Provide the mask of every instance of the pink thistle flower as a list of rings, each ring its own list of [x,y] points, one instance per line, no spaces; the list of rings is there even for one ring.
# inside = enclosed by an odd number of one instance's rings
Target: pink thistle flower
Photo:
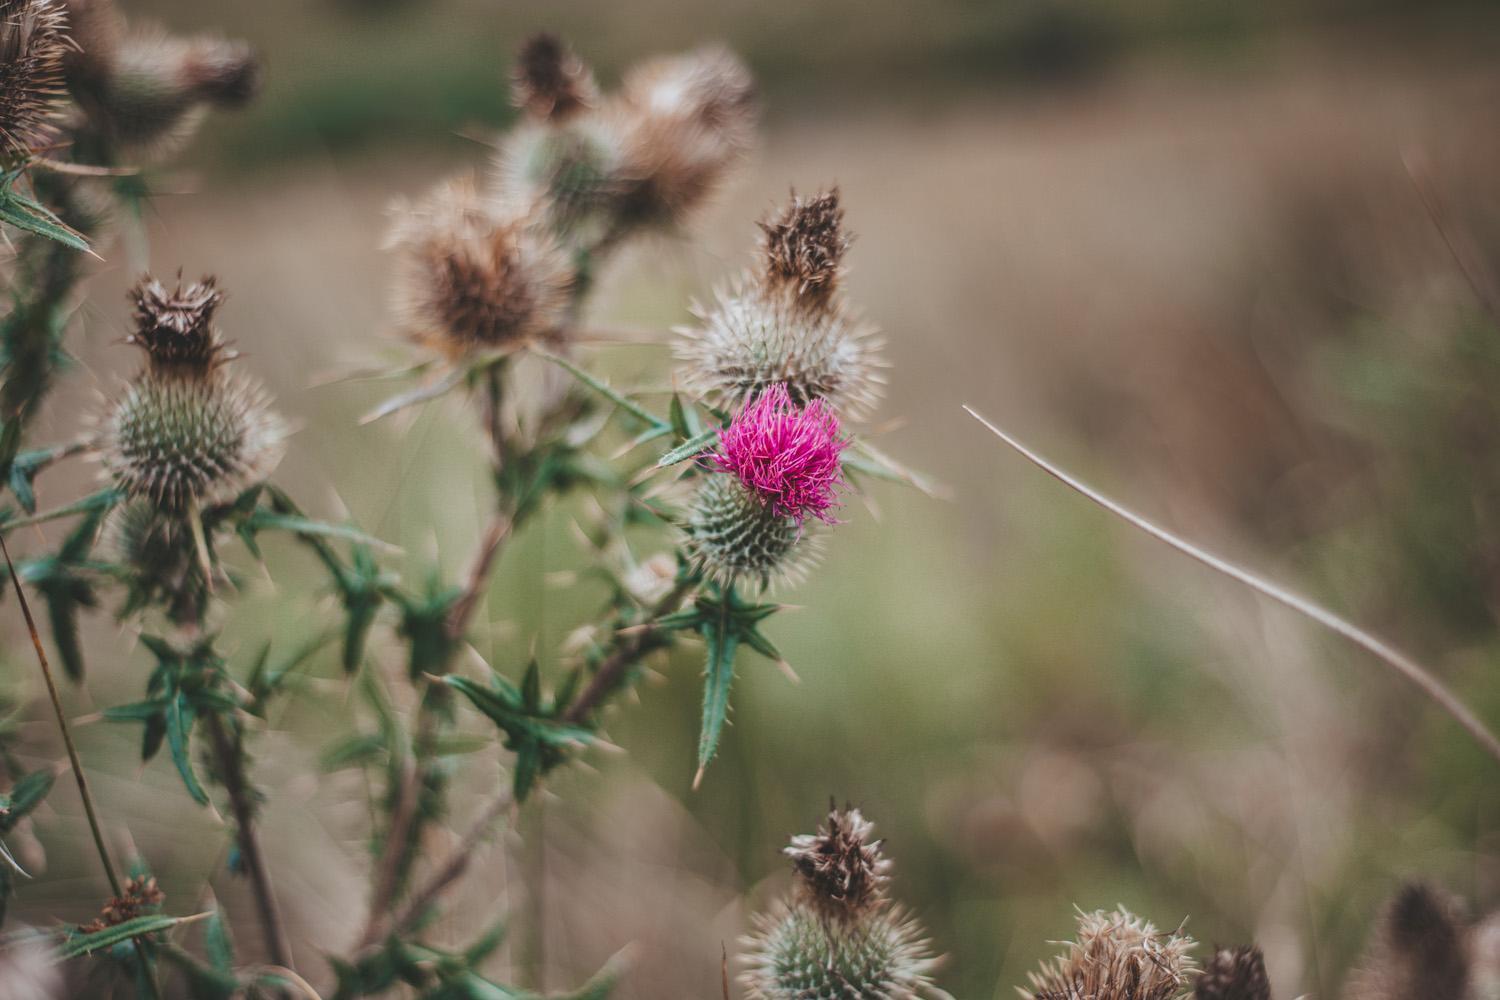
[[[841,436],[838,418],[821,399],[814,399],[805,407],[798,407],[792,400],[785,385],[778,383],[763,391],[749,406],[745,407],[719,435],[721,450],[710,457],[716,471],[732,473],[774,514],[795,519],[800,525],[809,514],[827,523],[836,523],[831,511],[836,505],[835,490],[844,485],[839,456],[850,440]]]

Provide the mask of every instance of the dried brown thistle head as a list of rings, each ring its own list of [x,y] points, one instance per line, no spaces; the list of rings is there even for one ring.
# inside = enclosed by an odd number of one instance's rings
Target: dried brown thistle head
[[[69,46],[64,31],[64,11],[55,0],[0,0],[0,162],[24,159],[51,138],[64,93],[62,83],[62,63]]]
[[[1175,1000],[1182,995],[1194,967],[1189,953],[1196,943],[1180,931],[1165,933],[1122,908],[1111,912],[1080,913],[1077,939],[1066,950],[1031,976],[1029,994],[1038,1000]]]
[[[1469,925],[1458,900],[1437,887],[1421,882],[1405,884],[1387,905],[1376,935],[1344,993],[1346,1000],[1417,1000],[1421,998],[1464,998],[1469,985],[1470,971]]]
[[[554,336],[565,322],[576,273],[551,236],[525,216],[505,215],[480,197],[471,178],[447,183],[418,205],[400,210],[388,244],[399,258],[394,304],[406,333],[415,340],[456,359],[483,350],[517,347]]]
[[[853,238],[842,229],[844,215],[837,187],[808,199],[802,199],[793,192],[789,202],[773,216],[762,222],[765,275],[769,284],[790,286],[802,302],[814,306],[826,305],[835,289],[842,270],[842,259]]]
[[[144,275],[128,293],[133,308],[134,330],[126,340],[145,349],[153,370],[191,375],[207,373],[233,356],[222,341],[214,324],[214,317],[225,296],[214,276],[206,276],[198,282],[183,285],[180,274],[176,286],[171,289],[149,275]]]
[[[562,121],[595,105],[599,97],[597,85],[590,69],[561,39],[551,33],[538,33],[525,41],[519,51],[513,74],[513,100],[516,106],[535,119],[547,121]]]
[[[165,895],[158,885],[155,877],[137,876],[127,880],[120,895],[112,898],[102,909],[99,917],[79,929],[84,933],[95,933],[143,915],[147,911],[160,905],[165,900]]]
[[[882,854],[880,841],[873,839],[873,824],[863,818],[858,809],[839,810],[831,807],[826,823],[814,834],[796,835],[782,853],[791,858],[804,894],[827,913],[848,917],[857,916],[884,902],[891,863]]]
[[[711,48],[681,56],[649,61],[628,73],[613,112],[622,138],[620,212],[623,224],[675,228],[718,187],[730,168],[750,148],[757,116],[753,80],[744,64],[727,50]]]
[[[1271,1000],[1271,992],[1262,952],[1258,947],[1252,945],[1217,949],[1206,965],[1195,985],[1194,1000]]]

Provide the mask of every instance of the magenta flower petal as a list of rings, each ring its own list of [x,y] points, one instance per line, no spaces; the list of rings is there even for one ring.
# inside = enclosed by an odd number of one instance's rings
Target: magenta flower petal
[[[721,451],[711,457],[718,471],[732,473],[769,508],[779,515],[794,518],[800,524],[809,514],[827,523],[835,522],[831,510],[836,506],[836,490],[843,486],[840,455],[850,441],[840,436],[839,419],[820,399],[800,408],[792,401],[786,387],[778,383],[765,390],[720,433]]]

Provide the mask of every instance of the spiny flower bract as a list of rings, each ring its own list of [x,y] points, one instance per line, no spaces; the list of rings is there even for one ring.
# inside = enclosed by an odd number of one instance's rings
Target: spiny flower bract
[[[136,327],[129,340],[148,351],[148,364],[107,411],[103,420],[100,455],[109,478],[130,497],[147,499],[164,511],[179,515],[195,504],[206,505],[226,501],[267,476],[279,461],[284,449],[285,425],[270,408],[268,396],[258,382],[227,369],[212,318],[221,297],[212,279],[168,292],[147,275],[132,291]]]
[[[842,416],[857,419],[874,407],[881,385],[878,337],[839,293],[838,282],[849,237],[844,233],[837,191],[804,200],[794,195],[789,204],[762,224],[761,264],[718,290],[711,305],[695,307],[698,324],[679,329],[674,352],[684,362],[683,379],[688,388],[716,404],[731,409],[744,406],[772,384],[781,383],[799,405],[821,398]]]
[[[470,178],[448,182],[414,206],[400,207],[388,243],[398,261],[394,294],[396,311],[408,336],[455,359],[478,351],[518,347],[556,335],[567,319],[576,273],[553,239],[525,215],[512,215],[481,197]]]
[[[775,581],[791,581],[799,578],[815,558],[815,541],[790,518],[779,515],[734,476],[714,474],[702,477],[684,526],[686,549],[695,566],[706,576],[724,585],[749,582],[765,590]]]
[[[63,31],[64,12],[57,0],[0,0],[0,162],[24,159],[51,138],[62,98],[62,63],[68,44]]]
[[[833,524],[832,508],[836,505],[836,491],[843,483],[839,456],[849,442],[841,436],[838,419],[820,399],[800,405],[792,400],[785,386],[777,383],[760,394],[753,403],[741,411],[719,435],[720,450],[710,460],[721,472],[733,474],[775,514],[795,520],[800,526],[808,515]]]
[[[1196,942],[1179,931],[1165,933],[1123,908],[1110,912],[1079,913],[1077,939],[1061,954],[1029,977],[1031,986],[1020,994],[1040,1000],[1176,1000],[1183,995],[1194,968],[1190,953]]]
[[[888,864],[871,838],[872,826],[855,810],[831,811],[827,825],[816,834],[795,837],[785,852],[793,861],[798,881],[791,896],[754,920],[754,932],[745,942],[743,982],[750,996],[759,1000],[908,1000],[928,984],[935,961],[919,924],[885,896]]]

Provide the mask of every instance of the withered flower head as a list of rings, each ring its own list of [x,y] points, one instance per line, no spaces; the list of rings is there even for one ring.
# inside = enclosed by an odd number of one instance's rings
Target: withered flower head
[[[398,257],[394,305],[402,326],[410,337],[455,359],[483,350],[511,348],[555,336],[566,320],[576,273],[551,236],[526,216],[504,215],[480,197],[471,179],[447,183],[418,205],[400,210],[387,245]]]
[[[1436,887],[1419,881],[1405,884],[1386,907],[1381,923],[1344,995],[1347,1000],[1405,1000],[1417,997],[1465,997],[1470,978],[1469,927],[1458,900]]]
[[[769,222],[764,224],[759,268],[716,290],[715,299],[708,307],[695,306],[698,325],[679,329],[674,352],[684,363],[682,378],[688,388],[730,411],[748,405],[770,386],[781,383],[798,406],[822,399],[843,419],[860,419],[874,406],[881,389],[879,342],[875,329],[838,295],[837,281],[848,240],[842,229],[842,211],[836,190],[806,201],[795,197]]]
[[[863,818],[858,809],[839,810],[831,807],[826,823],[816,834],[795,835],[783,853],[790,858],[810,898],[834,914],[845,916],[863,911],[883,901],[891,863],[880,853],[881,842],[872,838],[873,824]]]
[[[919,923],[885,896],[888,864],[870,837],[872,826],[855,810],[833,811],[817,834],[796,837],[785,851],[798,871],[798,887],[792,895],[755,919],[755,933],[745,939],[743,983],[754,1000],[912,1000],[928,986],[936,961]]]
[[[155,876],[134,876],[126,882],[120,895],[112,898],[102,909],[99,917],[79,929],[84,933],[96,933],[109,927],[116,926],[143,915],[157,907],[164,901],[165,895],[158,885]]]
[[[231,358],[213,323],[214,317],[225,296],[211,275],[184,287],[179,276],[177,286],[170,291],[159,281],[146,274],[128,293],[133,306],[135,329],[126,341],[144,348],[152,367],[163,370],[177,368],[203,372]]]
[[[1217,949],[1206,965],[1195,985],[1194,1000],[1271,1000],[1271,992],[1263,955],[1259,947],[1251,945]]]
[[[835,288],[842,269],[842,258],[853,238],[842,229],[844,216],[837,187],[806,200],[792,193],[790,202],[770,218],[759,224],[764,235],[765,275],[770,284],[785,283],[794,289],[800,300],[811,306],[826,305]]]
[[[129,340],[147,351],[148,364],[103,415],[99,451],[108,478],[130,498],[148,501],[164,514],[177,516],[196,506],[228,501],[269,474],[283,455],[286,430],[259,382],[229,369],[229,356],[212,322],[222,296],[212,278],[170,291],[146,275],[131,293],[137,327]]]
[[[1020,991],[1038,1000],[1175,1000],[1182,996],[1194,967],[1189,953],[1196,943],[1180,931],[1165,933],[1122,908],[1111,912],[1098,911],[1079,915],[1077,940],[1067,945],[1067,950],[1029,976],[1031,989]]]
[[[732,165],[750,148],[757,117],[753,81],[746,66],[725,49],[713,48],[677,57],[653,60],[633,70],[624,81],[616,107],[622,138],[620,220],[622,227],[643,226],[675,228],[716,189]]]
[[[22,160],[51,137],[63,95],[62,64],[68,45],[64,32],[64,13],[57,0],[0,0],[0,161]]]
[[[556,36],[549,33],[537,33],[523,43],[513,73],[513,99],[516,106],[535,119],[558,122],[565,120],[596,104],[599,96],[597,86],[590,68]]]

